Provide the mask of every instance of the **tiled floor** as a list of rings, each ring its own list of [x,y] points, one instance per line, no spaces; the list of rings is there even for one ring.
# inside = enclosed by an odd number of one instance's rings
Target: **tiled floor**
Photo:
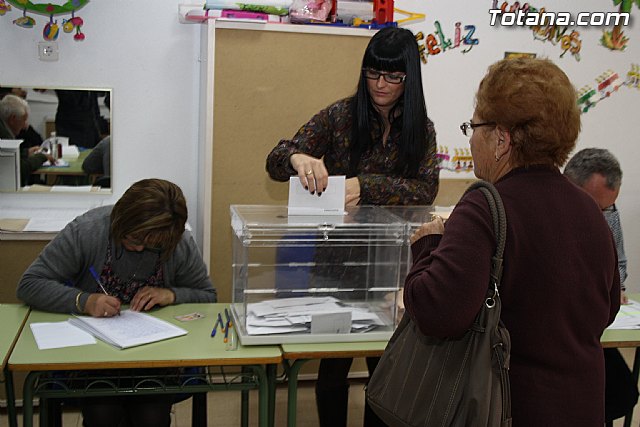
[[[209,394],[207,403],[209,426],[216,427],[238,427],[240,423],[240,392],[214,392]],[[313,381],[302,381],[300,385],[298,395],[298,409],[297,426],[302,427],[318,427],[318,422],[316,412],[314,385]],[[364,383],[360,381],[354,381],[350,389],[349,426],[362,427],[362,420],[364,397]],[[174,405],[172,413],[172,422],[171,427],[191,427],[191,399]],[[275,426],[286,426],[286,405],[287,391],[286,386],[279,386],[276,393],[276,413]],[[63,427],[82,427],[81,415],[75,411],[65,411],[63,417]],[[250,394],[250,427],[257,427],[257,393],[253,391]],[[6,410],[2,410],[0,417],[0,427],[8,427]],[[38,426],[37,414],[33,425]],[[22,426],[21,418],[18,426]]]
[[[236,427],[240,425],[240,392],[215,392],[208,394],[208,414],[209,426],[216,427]],[[297,426],[302,427],[318,427],[318,422],[316,412],[314,385],[313,381],[302,381],[299,388]],[[349,427],[362,427],[362,421],[364,398],[364,384],[362,380],[354,380],[350,389]],[[172,427],[191,427],[191,401],[187,400],[174,406],[172,413]],[[286,400],[287,390],[285,386],[279,386],[276,395],[276,412],[275,427],[286,426]],[[63,418],[64,427],[83,427],[80,414],[74,411],[65,411]],[[254,391],[250,394],[250,427],[257,427],[257,395]],[[0,427],[8,427],[6,410],[0,411]],[[640,405],[636,405],[633,425],[637,426],[640,419]],[[624,349],[623,354],[630,364],[633,358],[633,349]],[[614,427],[623,427],[623,418],[614,422]],[[19,426],[22,426],[22,420],[19,420]],[[33,423],[38,426],[37,420]]]

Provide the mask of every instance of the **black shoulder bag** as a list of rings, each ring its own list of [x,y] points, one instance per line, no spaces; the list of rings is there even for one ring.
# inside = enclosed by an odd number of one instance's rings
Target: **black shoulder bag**
[[[493,185],[481,180],[470,186],[465,193],[479,188],[488,201],[492,216],[497,245],[492,261],[487,297],[469,330],[462,337],[442,339],[423,335],[406,313],[390,340],[380,361],[367,386],[366,396],[369,403],[378,416],[390,426],[457,427],[511,427],[511,406],[510,385],[508,376],[510,345],[509,333],[500,320],[501,302],[498,291],[502,273],[503,254],[506,235],[506,218],[501,198]]]

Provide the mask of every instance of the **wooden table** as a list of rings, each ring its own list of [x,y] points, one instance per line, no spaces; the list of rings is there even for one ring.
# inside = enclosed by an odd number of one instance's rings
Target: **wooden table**
[[[8,362],[8,368],[12,371],[31,371],[25,380],[24,390],[23,425],[29,427],[33,426],[33,401],[36,396],[47,398],[117,395],[150,394],[163,393],[168,394],[202,392],[217,390],[242,390],[244,396],[248,397],[248,389],[259,389],[259,425],[265,427],[273,422],[276,367],[283,360],[279,346],[243,346],[239,344],[237,350],[226,351],[222,333],[211,338],[211,331],[219,312],[224,313],[225,304],[181,304],[154,310],[151,314],[188,330],[188,335],[124,350],[119,350],[101,341],[94,345],[45,350],[39,350],[29,327],[23,329]],[[179,384],[159,384],[155,387],[133,385],[122,387],[91,389],[68,383],[66,375],[62,380],[66,390],[52,389],[51,385],[57,381],[46,377],[54,371],[82,371],[106,369],[181,368],[204,367],[240,367],[252,373],[253,382],[248,382],[246,375],[240,374],[236,382],[214,383],[209,375],[206,382],[199,381],[195,383],[189,380]],[[29,315],[27,323],[64,321],[70,316],[33,310]],[[187,322],[179,322],[174,316],[197,312],[204,314],[205,318]],[[248,401],[243,400],[243,422],[248,423]],[[103,381],[108,382],[113,377],[106,377]]]
[[[59,177],[66,176],[84,177],[88,177],[87,173],[82,169],[82,165],[87,156],[91,153],[92,149],[85,149],[79,153],[78,157],[74,159],[62,158],[69,163],[69,166],[64,167],[50,166],[44,166],[32,172],[32,174],[39,175],[46,175],[46,185],[54,185],[57,181]]]

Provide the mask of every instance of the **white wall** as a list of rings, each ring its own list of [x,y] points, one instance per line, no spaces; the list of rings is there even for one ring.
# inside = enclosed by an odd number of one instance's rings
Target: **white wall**
[[[640,26],[636,25],[640,17],[640,9],[634,5],[632,9],[632,25],[623,29],[629,41],[625,51],[611,51],[600,45],[601,27],[571,27],[566,34],[576,29],[580,34],[581,46],[579,61],[568,52],[562,57],[561,45],[534,39],[532,31],[528,28],[489,27],[490,16],[488,10],[493,5],[493,0],[396,0],[396,8],[427,14],[425,20],[405,26],[415,33],[422,32],[425,36],[436,31],[435,21],[439,21],[445,37],[453,41],[456,22],[461,22],[462,26],[470,24],[477,26],[474,36],[480,43],[467,53],[462,53],[463,47],[452,49],[430,57],[422,69],[428,112],[435,124],[439,144],[462,148],[468,147],[468,139],[460,133],[459,124],[470,119],[473,113],[473,97],[480,81],[490,64],[502,58],[507,51],[528,52],[551,59],[565,71],[578,91],[585,85],[596,85],[596,77],[611,68],[624,81],[632,63],[640,64]],[[617,204],[621,214],[628,264],[627,288],[632,292],[640,292],[640,223],[634,220],[640,216],[640,158],[638,122],[638,112],[640,108],[640,90],[636,88],[623,87],[582,115],[582,131],[575,151],[589,147],[607,148],[617,156],[623,170],[623,183]],[[603,12],[615,12],[619,9],[610,1],[596,0],[540,0],[528,3],[537,8],[545,7],[547,11],[577,13],[582,11]],[[449,172],[440,176],[465,176]],[[549,221],[553,221],[553,213],[549,212]],[[516,2],[509,0],[509,7]]]
[[[58,39],[60,60],[56,62],[42,62],[37,56],[37,42],[42,41],[42,28],[49,18],[30,13],[36,20],[36,27],[29,29],[18,27],[11,22],[22,14],[15,9],[0,17],[0,31],[2,38],[0,45],[0,85],[40,87],[112,87],[113,174],[113,196],[42,194],[0,194],[0,203],[19,203],[23,206],[68,206],[91,207],[115,202],[132,183],[142,178],[157,177],[173,181],[183,189],[188,201],[190,225],[197,225],[197,214],[199,85],[199,26],[178,23],[178,0],[156,0],[152,2],[127,2],[110,0],[90,2],[75,15],[83,17],[86,39],[81,42],[74,41],[72,35],[60,32]]]

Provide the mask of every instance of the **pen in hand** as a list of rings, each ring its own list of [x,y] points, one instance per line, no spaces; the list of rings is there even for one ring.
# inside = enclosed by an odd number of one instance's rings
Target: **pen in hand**
[[[90,272],[95,281],[98,285],[100,289],[105,295],[110,296],[108,292],[106,290],[101,281],[99,276],[93,266],[90,266],[89,269]],[[118,316],[120,315],[120,311],[118,308],[117,314]],[[106,311],[105,314],[106,316]]]
[[[109,295],[105,288],[104,287],[98,275],[93,266],[90,266],[89,269],[90,272],[96,283],[97,283],[101,290],[105,295]]]

